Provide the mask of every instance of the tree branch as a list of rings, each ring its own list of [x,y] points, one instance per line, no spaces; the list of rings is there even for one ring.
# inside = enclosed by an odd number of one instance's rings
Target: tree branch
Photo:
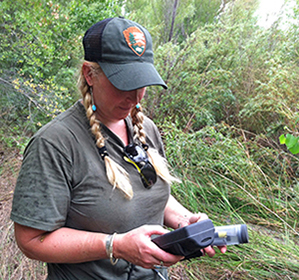
[[[173,32],[175,19],[177,10],[177,8],[179,0],[175,0],[173,9],[172,18],[171,26],[170,30],[169,37],[168,41],[170,42],[173,36]]]

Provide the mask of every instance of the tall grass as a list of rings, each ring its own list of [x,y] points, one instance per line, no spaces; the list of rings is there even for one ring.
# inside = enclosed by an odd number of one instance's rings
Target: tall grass
[[[200,258],[187,264],[187,270],[191,279],[299,279],[299,228],[297,223],[299,216],[299,184],[291,175],[287,167],[291,163],[298,166],[298,158],[290,154],[263,146],[260,139],[240,141],[243,137],[242,132],[226,125],[207,127],[194,133],[183,133],[174,126],[170,128],[168,124],[163,128],[168,157],[175,171],[183,180],[183,184],[173,186],[173,192],[180,202],[194,212],[206,212],[215,225],[221,225],[246,223],[249,231],[249,244],[228,247],[228,252],[224,255],[217,254],[215,258]],[[240,139],[231,137],[231,133],[240,134]],[[282,163],[287,160],[288,164]]]

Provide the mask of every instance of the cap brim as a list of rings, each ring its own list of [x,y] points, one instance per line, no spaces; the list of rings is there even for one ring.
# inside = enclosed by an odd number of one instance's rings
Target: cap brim
[[[136,62],[128,64],[114,64],[102,62],[98,62],[109,81],[117,88],[124,91],[129,91],[145,87],[156,85],[161,86],[167,89],[167,86],[155,68],[152,63],[140,62],[141,63]]]

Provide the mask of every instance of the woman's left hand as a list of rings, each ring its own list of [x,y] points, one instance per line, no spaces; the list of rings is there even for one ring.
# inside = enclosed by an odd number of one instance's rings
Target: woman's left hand
[[[192,215],[191,215],[189,219],[189,224],[192,224],[209,218],[208,217],[206,214],[202,213],[197,213]],[[213,257],[215,254],[216,253],[213,247],[212,246],[208,246],[202,250],[203,255],[207,254],[209,257]],[[225,246],[218,246],[218,247],[221,252],[221,253],[225,253],[227,249],[227,247]],[[187,223],[186,225],[188,225]]]
[[[165,225],[174,229],[180,228],[209,218],[207,215],[203,213],[193,213],[191,212],[183,206],[172,196],[170,196],[164,213],[164,221]],[[202,250],[203,255],[205,252],[208,256],[212,257],[215,255],[215,251],[213,247],[212,246],[208,246]],[[225,253],[226,251],[226,246],[219,246],[218,248],[220,249],[221,253]]]

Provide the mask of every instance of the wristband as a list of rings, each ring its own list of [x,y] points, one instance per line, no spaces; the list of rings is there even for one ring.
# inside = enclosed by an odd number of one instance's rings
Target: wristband
[[[113,244],[114,238],[116,234],[116,231],[114,234],[110,235],[107,236],[106,243],[106,251],[107,255],[109,258],[112,265],[115,265],[118,261],[118,259],[114,258],[113,255]]]

